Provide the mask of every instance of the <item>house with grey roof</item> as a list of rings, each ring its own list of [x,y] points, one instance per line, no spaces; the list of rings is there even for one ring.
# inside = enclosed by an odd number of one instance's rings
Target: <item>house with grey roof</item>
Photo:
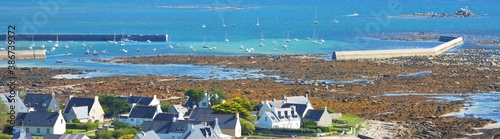
[[[328,113],[327,108],[326,106],[323,110],[309,110],[303,118],[302,120],[309,120],[314,122],[317,123],[318,126],[325,126],[323,127],[331,126],[332,124],[332,119],[331,114]]]
[[[53,112],[59,110],[59,105],[57,101],[54,93],[50,94],[26,94],[24,98],[24,103],[27,108],[31,111],[49,111]]]
[[[66,122],[64,119],[61,111],[55,112],[37,111],[35,112],[23,113],[19,113],[15,121],[15,125],[14,129],[17,130],[23,129],[32,134],[33,135],[41,135],[41,136],[49,134],[62,134],[66,132]]]
[[[192,125],[188,126],[189,129],[179,138],[182,139],[221,139],[222,137],[218,134],[215,131],[212,127],[202,124]]]
[[[100,121],[104,121],[104,112],[99,102],[99,99],[97,95],[93,98],[81,98],[73,97],[71,94],[68,102],[64,110],[64,117],[66,121],[70,122],[74,119],[79,119],[81,123]]]
[[[90,139],[89,137],[84,134],[49,134],[42,137],[45,139]]]
[[[148,106],[155,106],[160,104],[160,102],[157,98],[156,95],[154,95],[151,97],[133,96],[130,94],[129,96],[125,97],[121,96],[117,98],[119,98],[123,100],[127,101],[127,103],[131,104],[135,103],[139,105]]]
[[[307,93],[303,96],[291,96],[287,97],[284,95],[282,96],[282,100],[280,100],[272,99],[271,101],[265,100],[260,102],[258,106],[258,111],[257,115],[260,116],[266,112],[271,110],[271,107],[282,108],[286,108],[292,106],[292,105],[296,106],[297,110],[297,111],[302,118],[307,112],[307,110],[311,110],[314,109],[311,103],[308,98],[308,97]]]
[[[151,130],[146,132],[142,131],[136,134],[133,138],[134,139],[162,139],[154,132],[156,131]]]
[[[240,120],[239,113],[236,114],[206,114],[202,115],[198,118],[196,120],[192,120],[193,122],[191,123],[198,122],[207,122],[211,127],[215,129],[219,128],[220,128],[221,132],[224,134],[234,137],[241,137],[241,130],[242,132]],[[218,127],[216,128],[216,124]]]
[[[17,91],[16,90],[15,94],[5,93],[0,94],[0,100],[10,108],[12,106],[14,107],[14,111],[17,113],[24,113],[28,112],[28,108],[25,106],[23,102],[19,96],[19,92]]]
[[[128,115],[126,114],[122,115],[119,120],[132,126],[137,126],[141,124],[146,121],[153,121],[153,120],[157,114],[162,113],[162,111],[160,105],[152,106],[141,106],[134,103],[132,106],[131,110]]]
[[[17,129],[19,130],[15,131],[14,132],[12,139],[33,139],[32,135],[23,128],[20,128],[22,129]]]
[[[178,139],[187,131],[189,122],[188,120],[176,120],[171,122],[167,121],[146,121],[143,123],[141,131],[147,132],[153,130],[160,138],[165,139]]]
[[[184,120],[184,117],[180,116],[180,114],[164,113],[160,113],[158,114],[154,117],[153,121],[166,121],[171,122],[177,120]]]
[[[300,128],[300,125],[301,119],[296,110],[296,106],[291,106],[288,108],[283,108],[271,107],[271,110],[269,111],[264,112],[258,121],[257,126],[269,128],[289,128],[296,129]]]

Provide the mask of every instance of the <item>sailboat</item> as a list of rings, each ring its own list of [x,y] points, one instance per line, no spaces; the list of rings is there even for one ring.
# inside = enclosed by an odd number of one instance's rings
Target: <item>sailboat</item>
[[[259,46],[262,47],[266,46],[265,45],[263,42],[265,41],[263,32],[261,32],[261,37]]]
[[[65,48],[69,48],[69,45],[67,44],[65,44]]]
[[[206,37],[205,35],[203,43],[202,48],[211,48],[205,44],[206,42]]]
[[[215,37],[214,35],[213,43],[212,47],[209,49],[213,50],[211,49],[216,49],[216,46]]]
[[[148,43],[151,43],[151,41],[149,40],[145,41]]]
[[[117,44],[116,37],[116,31],[114,34],[113,41],[110,43],[114,44]]]
[[[286,40],[286,35],[284,33],[283,45],[282,45],[286,50],[288,46]]]
[[[201,27],[203,28],[206,28],[206,25],[204,24],[203,23]]]
[[[98,53],[95,49],[93,52],[93,55],[98,55]]]
[[[55,47],[59,47],[58,35],[56,35],[56,41],[54,45]]]
[[[260,26],[259,17],[257,17],[257,21],[256,26]]]
[[[229,42],[229,40],[227,36],[227,30],[225,36],[225,41],[228,42]]]
[[[335,23],[339,23],[339,22],[336,17],[336,16],[335,14],[333,22]]]
[[[43,44],[39,47],[44,48],[45,48],[45,44]]]
[[[85,54],[90,54],[90,52],[88,48],[85,52]]]

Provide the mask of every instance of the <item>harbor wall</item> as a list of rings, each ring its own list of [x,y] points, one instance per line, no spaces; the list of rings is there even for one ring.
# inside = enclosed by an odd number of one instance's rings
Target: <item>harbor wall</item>
[[[45,50],[13,50],[15,57],[16,60],[27,59],[46,59],[46,54]],[[5,51],[0,51],[0,60],[9,60],[8,56],[8,52],[7,50]]]
[[[377,50],[355,51],[343,51],[333,52],[332,59],[337,60],[343,60],[364,59],[381,59],[397,57],[418,56],[432,56],[442,54],[442,53],[459,45],[463,44],[463,37],[453,37],[453,39],[448,36],[443,36],[439,39],[447,42],[431,48],[405,49],[385,50]]]
[[[163,42],[168,41],[168,34],[123,34],[125,35],[117,34],[63,34],[16,34],[16,41],[46,41],[50,40],[55,41],[58,39],[60,41],[107,41],[114,40],[119,41],[123,38],[126,38],[130,40],[139,41],[145,41],[149,40],[153,42]],[[5,37],[6,34],[0,34],[0,36]]]

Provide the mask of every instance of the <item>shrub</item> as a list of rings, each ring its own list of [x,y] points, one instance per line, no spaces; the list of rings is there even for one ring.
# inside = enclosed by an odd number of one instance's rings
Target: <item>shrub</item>
[[[72,119],[72,123],[80,123],[80,120],[78,119]]]
[[[0,133],[0,139],[10,139],[13,137],[11,135],[3,134]]]
[[[97,123],[87,123],[83,126],[85,126],[85,130],[88,130],[86,131],[97,129],[98,125]]]
[[[329,127],[325,127],[319,126],[316,128],[321,129],[322,132],[330,132],[331,131]]]
[[[277,132],[281,132],[298,133],[321,133],[319,132],[315,129],[298,129],[282,128],[268,128],[260,127],[256,127],[256,131],[264,131]]]
[[[66,128],[69,129],[86,129],[84,124],[80,123],[66,123]]]
[[[118,129],[127,128],[131,128],[133,127],[125,123],[117,121],[115,121],[111,124],[114,126],[115,130]]]

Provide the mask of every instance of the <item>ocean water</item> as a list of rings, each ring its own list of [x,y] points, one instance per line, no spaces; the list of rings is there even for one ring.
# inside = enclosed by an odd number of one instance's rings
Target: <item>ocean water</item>
[[[352,0],[314,0],[310,1],[294,0],[254,0],[250,1],[238,0],[172,0],[168,1],[152,0],[137,1],[133,0],[87,0],[83,1],[67,0],[29,0],[24,2],[6,1],[0,7],[4,12],[0,13],[0,26],[5,26],[0,32],[7,32],[7,25],[16,25],[16,33],[96,33],[117,34],[117,39],[121,38],[120,34],[169,34],[169,42],[155,42],[151,43],[141,42],[134,43],[128,42],[123,46],[103,42],[76,42],[64,41],[44,60],[28,60],[18,61],[18,66],[90,69],[102,71],[100,76],[125,75],[144,75],[148,74],[165,75],[187,75],[208,76],[207,71],[222,71],[223,69],[208,66],[204,67],[190,65],[185,67],[147,65],[141,67],[148,70],[133,70],[138,66],[128,64],[118,65],[110,63],[97,63],[89,60],[94,59],[105,59],[128,56],[165,55],[229,55],[268,54],[274,55],[287,54],[324,54],[331,55],[333,51],[390,49],[407,48],[427,48],[440,44],[440,42],[419,42],[385,41],[373,39],[371,36],[387,32],[393,33],[404,32],[428,32],[453,34],[498,36],[500,31],[500,12],[497,7],[500,3],[494,0],[473,1],[469,0],[444,0],[440,1],[418,0],[386,0],[374,1]],[[452,13],[465,6],[483,17],[475,18],[396,18],[391,16],[421,12]],[[34,49],[46,49],[50,51],[55,42],[36,41]],[[488,49],[499,49],[495,47],[477,45],[466,41],[465,44],[455,49],[483,48]],[[87,50],[100,52],[107,49],[109,53],[96,56],[83,54]],[[27,49],[32,42],[16,42],[18,49]],[[242,9],[212,9],[206,7],[236,7]],[[325,41],[322,45],[315,44],[306,38]],[[202,48],[202,45],[216,46],[211,49]],[[172,8],[167,6],[183,6],[192,8]],[[187,73],[185,69],[191,69],[197,73]],[[63,64],[55,63],[59,60],[66,60]],[[7,62],[1,62],[0,66],[6,66]],[[127,54],[120,51],[126,48]],[[90,49],[89,43],[94,43]],[[266,46],[260,47],[260,42]],[[70,48],[63,48],[67,44]],[[46,47],[40,48],[43,43]],[[317,20],[319,24],[312,23]],[[282,44],[287,44],[286,49]],[[167,47],[173,44],[173,48]]]
[[[462,113],[458,113],[454,116],[461,117],[465,117],[464,113],[470,114],[474,114],[474,118],[479,118],[492,119],[496,121],[500,121],[500,112],[494,112],[494,110],[500,110],[500,93],[498,92],[491,92],[493,93],[475,94],[469,94],[469,99],[466,99],[466,105],[470,105],[466,111],[465,109]],[[443,97],[443,99],[452,101],[457,99],[455,97],[451,96],[446,96],[448,97]],[[500,122],[496,124],[500,125]]]

